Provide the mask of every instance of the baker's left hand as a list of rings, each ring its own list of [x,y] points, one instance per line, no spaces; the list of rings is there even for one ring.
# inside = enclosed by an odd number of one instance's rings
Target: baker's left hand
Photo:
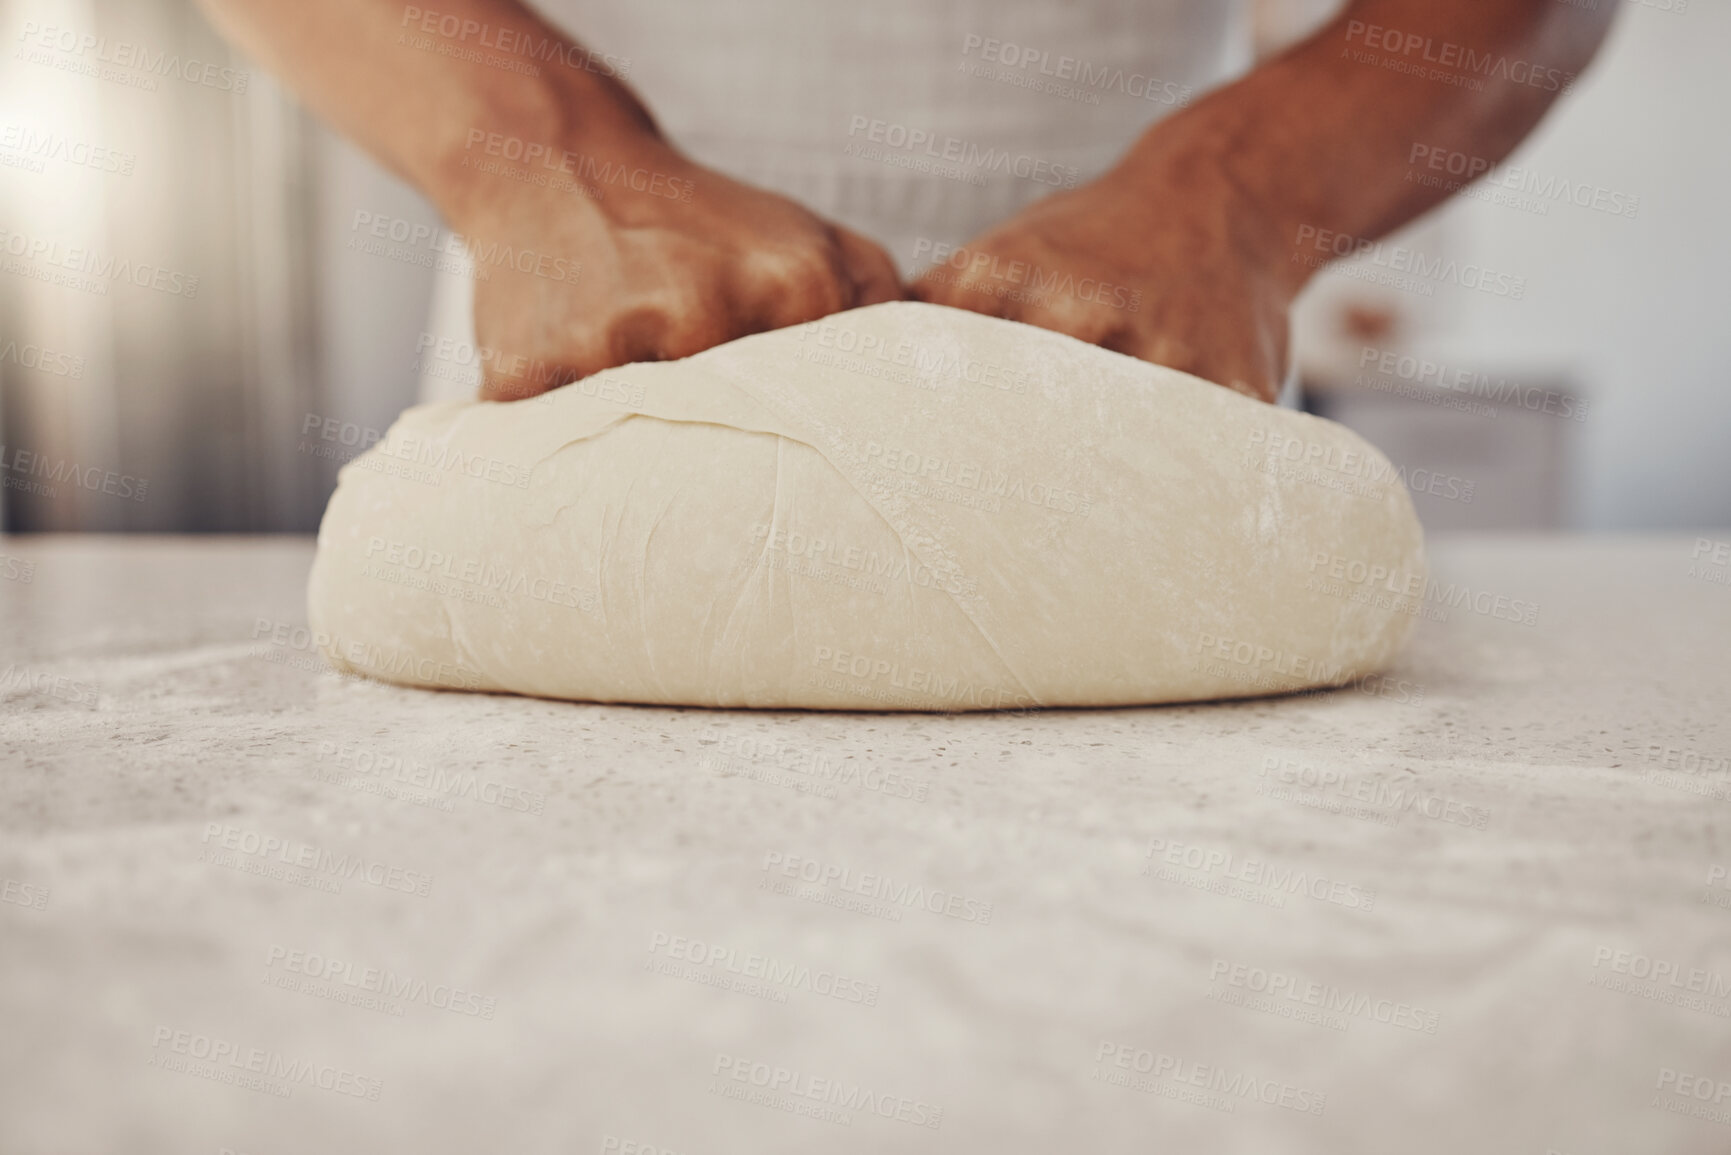
[[[1289,308],[1298,283],[1281,230],[1257,212],[1218,169],[1192,158],[1128,162],[1090,184],[1054,193],[960,248],[949,252],[911,287],[918,299],[1021,321],[1202,377],[1264,401],[1274,401],[1285,373]]]

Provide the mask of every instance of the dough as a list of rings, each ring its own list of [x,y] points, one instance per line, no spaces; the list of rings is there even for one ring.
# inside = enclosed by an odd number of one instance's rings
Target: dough
[[[443,402],[407,410],[380,443],[344,468],[322,524],[310,585],[310,625],[336,667],[403,683],[596,701],[722,706],[911,710],[1123,705],[1250,696],[1342,684],[1377,671],[1402,645],[1424,583],[1422,535],[1401,477],[1375,449],[1341,426],[1253,401],[1210,383],[1023,324],[920,303],[887,303],[736,341],[680,362],[632,364],[519,403]]]

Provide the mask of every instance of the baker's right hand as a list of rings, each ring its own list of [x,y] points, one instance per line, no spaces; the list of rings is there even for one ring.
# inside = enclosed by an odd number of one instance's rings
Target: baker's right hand
[[[637,361],[680,359],[737,337],[816,319],[838,311],[905,296],[893,262],[880,246],[771,193],[738,182],[693,163],[650,132],[610,143],[566,150],[548,146],[526,158],[533,145],[499,138],[475,142],[464,178],[472,182],[454,227],[465,236],[474,261],[476,342],[486,352],[482,399],[509,400],[532,396],[601,370]]]

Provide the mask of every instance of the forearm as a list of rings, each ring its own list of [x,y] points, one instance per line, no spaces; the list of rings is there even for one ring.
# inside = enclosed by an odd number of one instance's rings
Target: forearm
[[[1254,208],[1260,234],[1253,243],[1267,252],[1273,274],[1295,292],[1315,270],[1315,260],[1293,260],[1299,240],[1325,231],[1356,239],[1375,239],[1414,218],[1448,196],[1459,181],[1508,155],[1589,62],[1608,29],[1614,3],[1592,11],[1553,0],[1358,0],[1312,38],[1152,130],[1139,142],[1120,167],[1127,173],[1217,172],[1236,197]],[[1453,179],[1422,181],[1430,157],[1466,156]]]
[[[449,218],[462,215],[474,183],[465,179],[463,160],[476,131],[504,133],[535,143],[603,141],[616,136],[655,131],[650,115],[622,83],[610,61],[573,43],[515,0],[439,0],[436,14],[396,0],[199,0],[216,24],[231,40],[285,82],[313,110],[431,198]],[[477,51],[505,68],[463,58]]]

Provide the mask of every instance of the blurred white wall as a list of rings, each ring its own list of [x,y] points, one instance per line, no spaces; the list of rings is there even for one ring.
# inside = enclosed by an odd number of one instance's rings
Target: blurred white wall
[[[7,527],[29,529],[244,530],[301,526],[323,495],[274,432],[316,394],[308,221],[313,183],[304,117],[269,78],[248,69],[185,0],[0,0],[0,39],[8,44],[0,85],[0,439],[5,444],[3,520]]]
[[[1569,525],[1592,530],[1691,528],[1731,525],[1731,228],[1726,209],[1731,173],[1726,124],[1731,115],[1731,3],[1693,0],[1677,11],[1678,0],[1599,0],[1622,9],[1609,41],[1583,81],[1504,167],[1641,198],[1634,218],[1555,202],[1546,215],[1483,199],[1457,198],[1394,242],[1526,276],[1529,290],[1521,302],[1448,288],[1415,305],[1413,348],[1440,362],[1536,379],[1565,372],[1591,401],[1588,416],[1575,427],[1574,462],[1568,489]],[[1300,309],[1299,338],[1313,351],[1330,340],[1332,295],[1350,283],[1342,272],[1328,274]]]
[[[415,397],[417,347],[436,273],[406,257],[351,249],[357,212],[435,226],[431,206],[360,153],[311,122],[256,68],[244,93],[167,80],[149,93],[13,57],[0,72],[0,119],[115,147],[137,159],[127,174],[61,164],[0,166],[0,227],[200,275],[196,300],[117,284],[105,295],[60,289],[23,274],[0,275],[0,446],[150,479],[147,502],[64,486],[52,497],[6,490],[0,516],[11,528],[311,530],[342,462]],[[1591,417],[1572,429],[1567,523],[1597,530],[1731,525],[1731,460],[1723,445],[1731,420],[1730,234],[1721,205],[1731,172],[1719,125],[1731,107],[1731,77],[1719,59],[1731,38],[1731,5],[1694,0],[1681,12],[1630,0],[1598,0],[1621,7],[1619,26],[1590,74],[1510,164],[1642,198],[1633,219],[1560,204],[1544,214],[1462,197],[1407,232],[1408,244],[1525,275],[1530,289],[1519,303],[1445,287],[1433,297],[1408,300],[1403,346],[1452,363],[1548,379],[1564,374],[1591,399]],[[26,21],[57,23],[249,69],[218,41],[188,0],[0,0],[0,37],[16,42]],[[1301,357],[1338,343],[1339,306],[1363,285],[1332,272],[1302,302],[1295,330]],[[1261,0],[1269,45],[1314,22],[1334,0]],[[3,356],[8,342],[65,350],[81,358],[77,377],[45,372]]]
[[[354,226],[357,212],[396,217],[436,227],[439,217],[427,201],[348,142],[321,128],[318,133],[319,181],[314,244],[318,268],[318,313],[321,331],[319,404],[290,432],[297,447],[333,449],[337,456],[328,458],[301,451],[323,481],[326,493],[335,484],[336,471],[358,446],[347,443],[354,430],[380,435],[402,410],[416,401],[416,343],[425,326],[435,274],[425,267],[351,249],[350,241],[362,235]],[[328,425],[307,428],[313,419],[338,423],[334,441]]]

